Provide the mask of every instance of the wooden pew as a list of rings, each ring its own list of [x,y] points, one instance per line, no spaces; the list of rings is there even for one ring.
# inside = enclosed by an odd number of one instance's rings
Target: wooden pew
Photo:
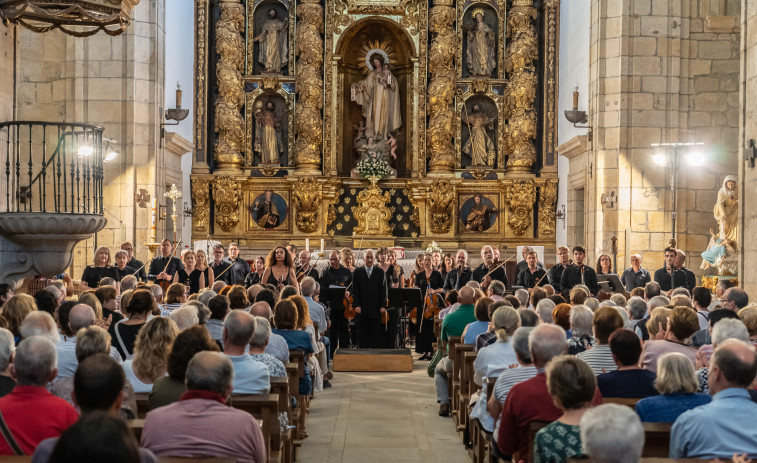
[[[279,395],[279,405],[278,410],[279,414],[285,413],[288,419],[291,419],[291,402],[289,388],[289,382],[288,377],[273,377],[270,379],[271,389],[270,393]],[[280,447],[282,448],[282,462],[289,463],[293,461],[293,448],[292,429],[280,430],[278,437],[281,441]],[[274,446],[278,445],[275,441]]]
[[[237,394],[231,396],[230,405],[235,408],[246,412],[258,419],[262,420],[263,424],[261,428],[265,444],[269,462],[282,462],[282,453],[279,423],[278,419],[279,403],[279,398],[278,394]]]
[[[485,430],[477,419],[471,419],[471,427],[472,449],[473,453],[472,456],[474,463],[484,463],[488,461],[488,457],[490,450],[490,442],[489,440],[492,435],[492,433]],[[498,377],[489,377],[485,379],[486,389],[486,402],[488,402],[492,395]]]
[[[135,437],[138,443],[141,443],[141,436],[144,424],[144,419],[134,419],[126,422],[130,430]]]
[[[603,403],[612,403],[627,406],[635,410],[636,403],[642,399],[638,398],[606,398],[602,397]]]
[[[475,346],[471,344],[456,344],[455,355],[453,359],[453,375],[451,403],[451,412],[456,425],[458,426],[458,430],[461,430],[460,414],[460,409],[466,410],[468,406],[460,403],[460,394],[462,386],[462,376],[464,357],[464,352],[472,352]]]
[[[642,423],[645,435],[644,448],[642,453],[642,457],[655,457],[664,458],[669,455],[670,435],[672,424],[670,423]]]
[[[290,350],[290,363],[297,364],[297,380],[295,388],[291,392],[297,399],[297,412],[296,417],[297,421],[296,428],[296,432],[293,437],[295,450],[293,457],[296,461],[296,449],[302,445],[302,440],[306,432],[305,422],[309,403],[309,394],[303,396],[299,392],[299,379],[305,376],[305,355],[304,351],[298,350]]]
[[[473,363],[478,354],[472,350],[463,352],[461,370],[461,386],[459,398],[460,407],[458,413],[458,430],[466,429],[469,421],[470,406],[469,405],[472,394],[478,388],[473,379],[474,373]],[[464,444],[469,436],[469,431],[467,437],[464,432]]]
[[[461,343],[463,337],[459,336],[452,336],[446,341],[447,345],[447,354],[450,359],[454,359],[456,353],[457,345]],[[453,385],[453,380],[454,370],[447,375],[448,394],[450,398],[450,412],[452,412]]]
[[[538,431],[549,424],[551,422],[543,421],[533,421],[529,423],[528,451],[528,461],[533,462],[535,461],[534,448],[535,436]]]
[[[144,419],[146,415],[147,411],[147,405],[148,401],[149,393],[135,393],[135,397],[137,406],[137,419]]]

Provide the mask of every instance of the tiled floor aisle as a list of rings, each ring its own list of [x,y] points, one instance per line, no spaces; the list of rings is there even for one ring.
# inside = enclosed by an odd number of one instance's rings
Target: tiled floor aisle
[[[439,417],[433,381],[426,373],[427,362],[415,362],[413,373],[334,373],[333,387],[317,394],[307,419],[308,436],[298,454],[298,463],[349,462],[377,462],[386,463],[396,461],[440,462],[464,463],[470,461],[462,443],[460,435],[455,431],[452,419]]]

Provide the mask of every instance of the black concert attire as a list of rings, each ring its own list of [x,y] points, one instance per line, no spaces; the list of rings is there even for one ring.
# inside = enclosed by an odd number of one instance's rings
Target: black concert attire
[[[651,277],[648,271],[644,268],[640,268],[638,272],[634,272],[633,267],[630,267],[624,271],[621,276],[621,281],[629,292],[638,287],[645,287],[646,283],[651,282]]]
[[[200,276],[204,273],[196,268],[190,273],[188,274],[185,269],[181,269],[177,271],[178,275],[178,282],[185,285],[189,287],[189,293],[194,294],[199,293],[200,287]],[[207,287],[207,280],[206,285]]]
[[[247,289],[248,288],[253,285],[258,284],[262,283],[261,282],[262,275],[257,273],[256,271],[251,271],[245,278],[244,285]]]
[[[570,289],[579,284],[583,284],[588,287],[591,293],[590,296],[598,294],[599,290],[595,271],[591,267],[584,265],[582,270],[578,265],[572,264],[563,271],[561,278],[561,290]]]
[[[352,295],[354,299],[353,306],[361,308],[361,312],[356,318],[358,329],[359,344],[360,348],[376,348],[381,347],[381,338],[384,328],[381,322],[380,308],[387,309],[387,289],[384,271],[379,267],[375,265],[370,268],[370,276],[367,267],[363,266],[356,269],[353,275]]]
[[[214,281],[222,281],[230,285],[229,280],[231,270],[227,270],[231,264],[225,257],[220,262],[216,264],[215,261],[211,264],[214,272]]]
[[[320,283],[320,275],[316,267],[314,266],[307,270],[303,270],[303,266],[297,266],[295,273],[299,282],[301,282],[304,278],[309,276],[313,278],[316,282]]]
[[[453,289],[457,290],[466,285],[470,281],[472,277],[472,273],[470,268],[465,267],[458,277],[459,268],[455,267],[447,273],[445,280],[443,289],[446,291],[453,290]]]
[[[666,266],[655,271],[653,280],[659,284],[661,291],[666,292],[679,287],[683,287],[688,289],[688,275],[686,271],[674,267],[673,271],[674,273],[673,284],[671,287],[671,274],[668,272]]]
[[[145,271],[145,267],[144,263],[132,257],[126,265],[126,266],[134,269],[132,273],[138,269],[140,271],[134,276],[140,281],[147,282],[147,277]]]
[[[423,317],[423,307],[418,307],[417,318],[420,322],[420,329],[416,337],[416,342],[415,351],[420,354],[433,353],[433,342],[435,341],[434,332],[434,318],[427,319]],[[443,282],[440,271],[433,270],[429,278],[427,279],[425,270],[416,275],[415,285],[420,289],[425,302],[426,291],[429,288],[434,290],[442,288]],[[434,294],[435,298],[441,294]]]
[[[545,270],[537,267],[536,271],[533,274],[528,267],[523,271],[518,274],[517,279],[516,285],[521,286],[525,288],[531,288],[535,287],[537,283],[541,286],[548,284],[547,278],[543,278],[547,273]]]
[[[483,262],[480,266],[473,270],[472,275],[472,279],[482,284],[484,278],[490,271],[489,267]],[[504,265],[502,265],[495,270],[489,275],[492,281],[496,280],[502,282],[507,288],[508,284],[508,279],[506,275]],[[500,263],[496,262],[492,265],[496,267]]]
[[[87,266],[83,272],[81,280],[85,282],[89,288],[98,288],[100,280],[108,277],[112,278],[116,281],[120,281],[118,270],[114,267],[99,267]]]
[[[279,283],[283,284],[284,286],[291,285],[291,281],[289,272],[288,270],[286,276],[283,281],[279,281],[275,276],[272,268],[271,267],[267,283],[277,287]]]
[[[250,272],[250,265],[244,259],[238,258],[232,262],[230,258],[228,261],[232,268],[227,271],[223,276],[228,276],[227,284],[233,285],[234,284],[238,284],[242,285],[246,277]]]
[[[516,275],[520,274],[520,272],[527,268],[528,268],[528,263],[524,260],[522,260],[517,263]],[[538,261],[537,262],[537,268],[544,269],[545,269],[544,264]]]
[[[340,305],[337,306],[330,306],[331,326],[329,336],[332,344],[331,351],[334,352],[339,347],[346,349],[350,346],[348,321],[344,315],[344,307]],[[349,287],[352,282],[352,272],[348,269],[340,265],[336,270],[330,266],[325,269],[321,276],[321,293],[333,286],[338,286]],[[330,305],[330,301],[324,300],[322,301]],[[349,291],[352,292],[351,286]]]
[[[568,267],[558,262],[549,269],[547,278],[551,286],[555,289],[555,293],[558,294],[562,292],[561,277],[564,271]]]
[[[123,268],[119,270],[117,266],[113,266],[113,267],[118,275],[117,281],[121,281],[124,277],[131,275],[138,276],[134,273],[137,271],[137,268],[133,268],[128,265]]]
[[[687,289],[688,289],[690,293],[696,285],[697,287],[696,281],[696,277],[693,271],[689,270],[689,269],[685,267],[685,266],[678,270],[684,271],[686,272],[687,278]]]
[[[384,271],[386,276],[386,281],[388,289],[394,285],[399,283],[399,276],[397,271],[395,267],[391,265],[389,265],[387,270]],[[382,267],[378,264],[374,265],[379,268]]]
[[[184,269],[184,265],[179,258],[170,256],[166,257],[160,257],[152,258],[149,266],[148,275],[148,279],[154,282],[158,282],[157,276],[164,271],[173,279],[174,274],[180,269]]]

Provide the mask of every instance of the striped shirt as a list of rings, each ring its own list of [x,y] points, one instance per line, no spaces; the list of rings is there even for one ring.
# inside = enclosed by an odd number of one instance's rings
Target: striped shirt
[[[500,404],[504,404],[508,394],[514,385],[532,378],[536,376],[540,372],[544,372],[544,368],[538,369],[533,366],[522,366],[517,368],[507,369],[500,374],[494,386],[493,393],[496,399]],[[495,421],[495,425],[494,436],[498,435],[501,414]]]
[[[583,352],[578,353],[577,357],[588,364],[596,375],[617,370],[617,366],[613,359],[609,344],[599,344]]]
[[[181,303],[167,303],[163,304],[163,309],[167,310],[169,313],[179,308],[184,304]]]

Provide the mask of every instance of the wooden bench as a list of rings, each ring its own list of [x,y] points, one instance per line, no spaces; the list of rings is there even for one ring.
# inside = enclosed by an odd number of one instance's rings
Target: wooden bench
[[[456,344],[455,355],[453,359],[453,370],[452,395],[450,398],[452,416],[459,431],[461,425],[460,416],[459,414],[461,409],[466,410],[468,406],[460,403],[460,395],[462,387],[462,376],[464,357],[464,352],[473,352],[474,346],[470,344]]]
[[[602,398],[603,403],[610,403],[628,406],[629,407],[635,410],[635,407],[639,400],[642,400],[639,398],[606,398]]]
[[[127,424],[130,430],[135,437],[138,443],[141,443],[141,437],[144,424],[144,419],[134,419],[129,421],[128,419]]]
[[[148,403],[149,393],[135,393],[135,398],[137,406],[137,419],[144,419],[147,413],[147,409]]]
[[[230,405],[235,408],[246,412],[258,419],[262,420],[263,424],[261,427],[268,457],[269,462],[282,462],[282,441],[280,437],[280,432],[278,416],[279,408],[279,398],[278,394],[237,394],[231,396]]]
[[[296,449],[302,445],[302,436],[306,429],[305,424],[309,402],[310,394],[305,395],[301,395],[299,391],[299,379],[305,376],[305,353],[301,350],[290,350],[290,363],[297,365],[297,382],[296,388],[292,390],[292,394],[297,398],[296,432],[293,437],[295,450],[294,459],[296,459]]]
[[[461,343],[463,337],[459,336],[451,336],[446,342],[447,350],[447,354],[450,359],[454,359],[456,353],[457,345]],[[452,409],[453,385],[454,368],[453,371],[447,374],[448,395],[450,398],[450,412]],[[442,344],[446,343],[442,340]],[[444,349],[444,345],[441,347]]]
[[[467,429],[469,420],[470,407],[469,405],[471,396],[477,387],[474,381],[474,372],[473,363],[478,353],[472,351],[464,351],[462,355],[461,376],[461,385],[459,399],[460,406],[458,413],[458,426],[459,430]],[[464,434],[464,443],[467,443],[470,435],[468,428],[468,432]]]
[[[272,377],[270,380],[271,388],[270,393],[279,395],[279,405],[278,410],[279,414],[285,413],[288,420],[291,419],[291,401],[289,389],[289,381],[288,377]],[[281,442],[280,446],[282,449],[282,462],[289,463],[293,461],[293,442],[291,429],[280,430],[279,435]],[[279,445],[274,442],[274,446]]]
[[[645,435],[644,446],[642,457],[659,457],[664,458],[669,455],[671,423],[642,423]]]

